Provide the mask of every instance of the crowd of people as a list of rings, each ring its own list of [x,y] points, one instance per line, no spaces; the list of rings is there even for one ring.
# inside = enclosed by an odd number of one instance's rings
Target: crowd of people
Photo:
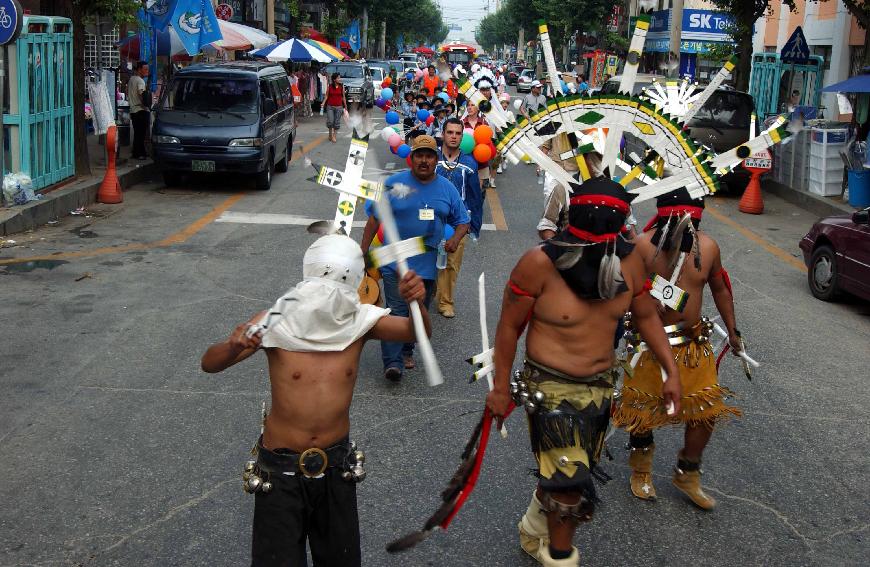
[[[633,228],[632,195],[603,171],[598,153],[562,160],[569,139],[560,133],[543,147],[569,173],[583,166],[591,174],[571,191],[545,175],[541,222],[535,227],[542,241],[519,256],[505,285],[494,345],[494,386],[486,398],[486,406],[498,420],[506,418],[515,405],[526,409],[538,483],[518,524],[520,547],[546,567],[579,566],[579,552],[572,544],[577,525],[591,520],[599,498],[594,481],[606,477],[598,467],[609,422],[630,433],[630,493],[643,500],[656,499],[652,470],[655,430],[670,424],[685,427],[684,444],[676,457],[672,483],[701,509],[711,510],[716,502],[701,488],[701,457],[719,419],[740,413],[726,402],[729,392],[719,385],[709,322],[702,316],[704,287],[709,287],[735,353],[743,348],[736,325],[729,280],[716,242],[699,228],[705,204],[681,188],[658,198],[656,215],[639,235]],[[418,304],[428,334],[431,302],[445,319],[455,317],[455,289],[467,240],[480,238],[486,192],[505,165],[501,160],[480,162],[460,147],[465,132],[488,122],[478,106],[448,92],[456,87],[431,64],[422,79],[395,95],[409,149],[409,169],[387,178],[388,198],[401,240],[423,239],[424,251],[407,259],[410,270],[403,275],[394,262],[379,267],[384,293],[384,307],[361,303],[357,290],[365,270],[365,258],[379,235],[380,211],[369,204],[361,243],[337,234],[320,237],[304,254],[302,281],[269,310],[255,315],[206,351],[201,364],[206,372],[219,372],[265,349],[272,385],[272,408],[245,474],[246,490],[254,492],[253,565],[305,564],[306,540],[316,565],[349,566],[361,564],[355,482],[360,479],[364,456],[349,440],[349,409],[363,345],[369,340],[380,340],[384,379],[400,383],[406,370],[414,368],[415,333],[409,317],[411,303]],[[679,306],[652,295],[657,277],[679,285],[686,299]],[[499,82],[483,77],[474,84],[484,97],[508,111],[511,98],[499,96]],[[517,107],[526,117],[547,104],[539,82]],[[513,371],[518,346],[525,335],[524,359],[516,378]],[[628,359],[617,356],[622,338],[630,346]],[[620,375],[624,380],[621,399],[613,395]],[[427,122],[416,115],[423,108],[435,118]]]

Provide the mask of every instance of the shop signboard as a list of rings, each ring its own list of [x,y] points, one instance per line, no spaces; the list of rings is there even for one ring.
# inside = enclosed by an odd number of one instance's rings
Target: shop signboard
[[[708,51],[711,43],[733,43],[730,35],[733,19],[729,14],[708,10],[684,9],[681,37],[681,53],[704,53]],[[650,26],[646,41],[645,52],[669,52],[669,42],[671,10],[652,11]]]

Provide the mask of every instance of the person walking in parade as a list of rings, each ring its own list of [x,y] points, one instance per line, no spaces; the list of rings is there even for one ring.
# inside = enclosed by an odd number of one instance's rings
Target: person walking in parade
[[[236,328],[229,338],[208,348],[200,363],[206,373],[218,373],[245,360],[261,349],[266,353],[271,385],[271,411],[265,416],[262,433],[252,450],[257,460],[247,463],[243,479],[245,491],[254,495],[251,566],[306,565],[306,542],[316,565],[331,567],[353,567],[362,564],[355,484],[364,479],[364,459],[350,441],[350,408],[362,350],[367,340],[413,340],[415,333],[412,320],[373,305],[361,304],[357,289],[363,277],[365,265],[360,247],[350,237],[334,234],[321,237],[308,248],[302,262],[303,281],[292,288],[268,311],[261,312]],[[411,271],[398,284],[397,297],[403,302],[422,302],[426,292],[422,279]],[[432,333],[427,310],[421,305],[426,333]]]
[[[132,159],[146,160],[148,156],[145,145],[150,125],[151,94],[144,80],[149,76],[149,65],[144,61],[138,61],[134,68],[134,73],[128,81],[128,100],[130,105],[131,119],[133,130]]]
[[[334,143],[337,143],[337,133],[340,128],[343,115],[347,109],[347,105],[344,88],[341,82],[339,73],[335,72],[331,75],[326,97],[327,113],[327,127],[329,131],[329,140]]]
[[[462,152],[460,146],[463,134],[463,123],[456,118],[448,118],[443,128],[444,140],[436,172],[448,180],[456,187],[465,205],[470,218],[469,235],[475,239],[479,239],[483,215],[483,198],[478,177],[478,166],[476,160],[471,156]],[[467,238],[462,238],[454,251],[447,255],[446,267],[438,272],[436,297],[438,312],[446,318],[455,317],[454,300],[454,291],[462,261]]]
[[[470,219],[465,205],[455,187],[446,179],[436,174],[438,162],[437,144],[431,136],[421,135],[414,138],[411,144],[410,170],[397,173],[386,179],[384,185],[391,188],[387,196],[390,200],[398,230],[401,239],[423,237],[427,252],[408,258],[408,264],[424,281],[426,289],[424,304],[428,307],[435,288],[437,250],[444,236],[446,224],[453,227],[455,233],[445,244],[446,253],[453,253],[469,230]],[[403,369],[411,369],[415,367],[413,342],[381,341],[381,347],[385,378],[392,381],[401,381]],[[396,315],[407,316],[409,307],[401,300],[398,290],[399,277],[395,263],[380,267],[387,307]],[[366,211],[369,216],[364,230],[361,245],[366,254],[378,229],[378,222],[372,201],[366,201]]]

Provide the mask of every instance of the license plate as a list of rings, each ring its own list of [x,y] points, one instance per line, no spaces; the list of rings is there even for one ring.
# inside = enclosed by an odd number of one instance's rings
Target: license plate
[[[192,171],[197,172],[215,172],[215,162],[210,160],[192,160],[191,165]]]

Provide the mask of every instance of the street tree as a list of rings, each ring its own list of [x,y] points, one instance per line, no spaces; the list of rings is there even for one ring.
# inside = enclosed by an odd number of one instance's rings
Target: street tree
[[[843,0],[844,4],[851,15],[854,16],[860,28],[865,30],[864,51],[862,67],[870,66],[870,2],[863,0]],[[833,1],[831,0],[822,0],[825,1]]]

